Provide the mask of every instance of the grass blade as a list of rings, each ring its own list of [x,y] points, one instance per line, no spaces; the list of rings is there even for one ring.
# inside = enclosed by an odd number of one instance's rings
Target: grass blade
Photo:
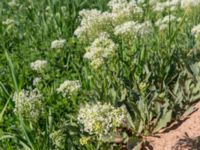
[[[34,146],[33,145],[33,144],[30,139],[26,131],[25,126],[23,119],[21,115],[19,115],[20,125],[21,125],[22,133],[24,136],[26,140],[30,146],[32,150],[36,150]]]
[[[6,50],[5,51],[6,58],[8,62],[8,64],[10,68],[11,73],[13,82],[14,83],[15,91],[17,91],[18,93],[19,89],[17,80],[16,73],[14,67],[14,66],[11,59]]]
[[[9,98],[6,103],[3,109],[0,114],[0,124],[3,120],[3,116],[5,112],[7,107],[10,100],[10,98]]]

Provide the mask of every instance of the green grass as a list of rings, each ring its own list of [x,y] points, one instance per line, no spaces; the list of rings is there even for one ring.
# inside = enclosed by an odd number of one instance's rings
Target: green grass
[[[181,115],[189,113],[191,110],[190,106],[200,98],[200,85],[199,78],[200,74],[199,59],[199,48],[191,32],[192,27],[200,23],[199,10],[195,9],[191,12],[187,13],[179,8],[173,13],[182,18],[179,23],[170,25],[168,30],[164,33],[160,33],[155,26],[153,33],[150,37],[143,39],[138,38],[133,40],[130,45],[121,39],[116,37],[112,39],[119,47],[114,58],[112,59],[99,70],[92,69],[88,61],[83,58],[87,44],[82,42],[74,36],[74,32],[80,23],[80,19],[77,14],[83,9],[90,9],[95,8],[103,11],[108,10],[107,4],[108,0],[35,0],[17,0],[18,6],[10,7],[7,0],[1,0],[0,5],[0,117],[0,150],[16,150],[20,149],[31,150],[54,150],[55,146],[50,136],[52,132],[62,129],[64,142],[63,148],[68,150],[121,149],[124,144],[117,144],[112,142],[104,143],[93,138],[85,145],[80,145],[80,138],[89,134],[82,132],[81,127],[77,122],[77,114],[80,106],[85,103],[90,102],[95,102],[110,103],[116,107],[125,106],[129,112],[131,125],[130,134],[126,130],[124,133],[124,143],[130,145],[134,145],[145,136],[154,134],[174,120],[178,119]],[[23,89],[33,89],[32,81],[36,77],[41,77],[42,81],[37,87],[41,92],[43,96],[43,112],[39,120],[36,124],[26,120],[21,114],[16,115],[13,110],[15,105],[12,99],[15,92],[19,92]],[[55,92],[59,85],[66,79],[73,80],[79,80],[81,83],[81,89],[77,94],[70,97],[65,97]],[[158,18],[170,13],[167,11],[160,14],[153,13],[151,8],[146,7],[143,15],[139,21],[150,20],[154,23]],[[38,73],[31,70],[30,63],[38,59],[43,59],[48,61],[48,65],[43,72]],[[66,43],[63,49],[57,50],[50,49],[51,42],[57,39],[66,39]],[[9,18],[16,20],[15,24],[6,26],[2,22]]]

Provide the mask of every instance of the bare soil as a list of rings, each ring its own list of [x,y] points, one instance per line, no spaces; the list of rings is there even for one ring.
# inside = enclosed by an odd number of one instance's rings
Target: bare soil
[[[200,150],[200,145],[198,145],[195,139],[200,136],[200,102],[198,102],[198,103],[194,105],[195,110],[193,113],[186,117],[183,117],[180,121],[176,122],[175,122],[167,128],[163,130],[159,133],[154,136],[146,137],[142,149],[147,150]]]

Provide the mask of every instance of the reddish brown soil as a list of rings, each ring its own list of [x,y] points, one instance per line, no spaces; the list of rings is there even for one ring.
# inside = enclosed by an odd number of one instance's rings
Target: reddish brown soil
[[[154,136],[148,137],[146,137],[146,141],[144,145],[147,145],[142,149],[151,150],[194,150],[192,149],[200,150],[200,146],[196,146],[198,145],[194,142],[194,139],[200,136],[200,102],[194,106],[196,109],[196,111],[195,111],[190,115],[181,119],[181,121],[173,123],[172,125]]]

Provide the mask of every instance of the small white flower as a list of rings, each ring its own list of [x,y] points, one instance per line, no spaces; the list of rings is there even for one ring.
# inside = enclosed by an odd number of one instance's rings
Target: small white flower
[[[153,5],[153,10],[157,12],[161,12],[168,8],[169,9],[172,11],[175,10],[179,5],[180,7],[180,0],[168,0],[164,2],[158,2]]]
[[[17,0],[13,0],[9,2],[8,1],[8,5],[11,7],[17,7],[18,5],[16,1]]]
[[[101,141],[104,136],[112,136],[114,132],[115,133],[117,128],[125,125],[125,123],[128,127],[127,121],[126,123],[128,114],[126,109],[124,107],[116,108],[110,104],[102,104],[99,102],[95,104],[86,104],[86,105],[81,107],[79,111],[78,118],[77,118],[79,123],[83,125],[83,129],[86,133],[87,132],[92,135],[95,134]]]
[[[16,21],[12,19],[8,19],[2,22],[3,25],[8,25],[6,26],[11,25],[17,24],[16,23]]]
[[[31,63],[30,66],[32,70],[36,71],[40,71],[44,70],[47,65],[47,61],[43,60],[36,60],[36,61]]]
[[[15,102],[15,106],[14,111],[16,114],[20,114],[21,115],[26,119],[31,121],[36,122],[40,115],[41,111],[42,101],[41,103],[42,97],[42,96],[38,90],[39,89],[36,89],[29,91],[23,89],[23,90],[18,93],[14,93],[13,100]]]
[[[111,13],[107,12],[102,12],[96,9],[87,10],[85,9],[79,12],[79,16],[81,17],[81,23],[79,27],[75,30],[74,34],[80,39],[85,42],[92,41],[98,36],[101,32],[108,31],[111,29],[112,25],[112,17],[113,17]]]
[[[59,49],[63,48],[66,42],[66,40],[64,39],[60,39],[62,40],[56,40],[51,43],[51,48],[54,49]]]
[[[137,1],[118,0],[111,0],[108,4],[108,5],[111,9],[112,17],[112,21],[113,25],[118,25],[131,20],[134,16],[139,15],[143,13],[143,9],[138,6],[136,2]]]
[[[160,32],[161,31],[164,30],[169,27],[169,23],[178,22],[177,18],[175,16],[171,15],[168,15],[163,18],[160,18],[160,19],[156,21],[155,26],[159,27]]]
[[[181,0],[181,7],[183,8],[196,7],[199,5],[200,5],[200,0]]]
[[[56,148],[60,149],[64,149],[65,136],[62,130],[56,130],[58,131],[53,131],[50,135],[50,137],[53,143],[53,146],[54,144]]]
[[[165,5],[163,3],[159,2],[154,6],[153,10],[157,12],[161,12],[165,9]]]
[[[159,26],[159,30],[162,31],[163,31],[169,28],[169,25],[167,24],[162,24]]]
[[[156,5],[157,1],[158,0],[149,0],[149,4],[152,5]]]
[[[97,58],[93,60],[92,60],[90,64],[94,69],[97,69],[104,64],[104,60],[101,58]]]
[[[33,81],[33,85],[35,86],[39,84],[40,81],[41,83],[42,78],[40,77],[36,77]]]
[[[126,22],[121,25],[115,27],[114,32],[115,35],[123,36],[125,39],[129,39],[131,37],[135,37],[139,35],[142,36],[146,35],[150,33],[151,33],[152,26],[150,21],[146,21],[142,23],[135,22],[133,21],[130,21]]]
[[[200,36],[200,24],[199,24],[195,26],[194,26],[191,31],[191,32],[196,38]]]
[[[162,21],[163,24],[168,23],[175,21],[176,21],[177,18],[175,16],[171,15],[168,15],[164,17]]]
[[[105,33],[101,33],[97,39],[95,39],[93,43],[86,49],[86,54],[85,52],[84,58],[86,58],[90,60],[91,60],[91,65],[95,68],[97,69],[101,64],[103,64],[105,58],[107,58],[114,53],[117,48],[117,47],[113,41],[109,38],[109,34],[108,34],[104,32]]]
[[[59,93],[63,93],[61,94],[65,97],[67,95],[72,95],[77,92],[78,92],[78,91],[81,87],[81,85],[79,81],[78,80],[74,80],[70,81],[71,80],[66,80],[65,82],[64,80],[64,84],[63,82],[59,87],[58,89],[57,87],[57,92]]]
[[[135,30],[136,30],[135,27],[137,24],[138,23],[133,21],[129,21],[127,22],[126,22],[122,24],[115,27],[114,32],[115,35],[119,35],[130,34],[135,34],[136,33],[137,34]]]

